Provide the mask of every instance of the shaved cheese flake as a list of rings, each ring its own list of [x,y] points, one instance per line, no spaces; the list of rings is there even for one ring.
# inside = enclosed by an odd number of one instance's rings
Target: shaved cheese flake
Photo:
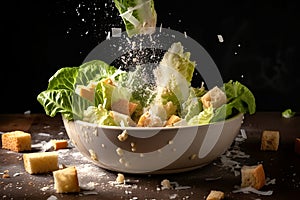
[[[273,179],[267,178],[266,180],[266,184],[265,185],[277,184],[276,183],[276,179],[275,178]]]
[[[85,195],[96,195],[99,193],[95,191],[83,191],[82,194]]]
[[[178,186],[173,189],[177,190],[181,190],[190,189],[192,187],[190,186]]]
[[[50,137],[50,134],[48,133],[38,133],[39,136]]]
[[[218,177],[208,177],[204,179],[207,181],[212,181],[222,179],[222,177],[220,176]]]
[[[111,29],[112,35],[112,37],[121,37],[121,35],[122,29],[120,28],[113,28]]]
[[[272,190],[266,191],[260,191],[250,186],[248,187],[241,188],[233,191],[231,192],[236,193],[237,193],[241,192],[245,194],[247,194],[251,192],[256,194],[261,195],[269,196],[273,194],[273,191]]]
[[[178,194],[171,194],[169,197],[169,199],[176,199],[178,196]]]
[[[56,196],[52,195],[46,199],[49,200],[57,200],[58,198]]]
[[[240,130],[242,138],[247,139],[247,137],[245,129],[242,129]]]
[[[110,40],[110,33],[109,31],[106,37],[107,40]]]
[[[126,14],[131,12],[132,14],[133,11],[141,8],[145,5],[151,3],[150,0],[145,2],[144,2],[135,6],[136,7],[129,7],[127,11],[119,15],[122,17],[124,17],[124,14],[126,17]]]
[[[184,34],[185,38],[187,38],[187,33],[185,31]]]
[[[82,185],[80,185],[80,188],[83,190],[89,190],[90,191],[95,189],[95,183],[93,182],[89,182],[89,183]]]
[[[219,42],[222,42],[220,43],[224,42],[224,40],[222,36],[223,35],[217,35]]]

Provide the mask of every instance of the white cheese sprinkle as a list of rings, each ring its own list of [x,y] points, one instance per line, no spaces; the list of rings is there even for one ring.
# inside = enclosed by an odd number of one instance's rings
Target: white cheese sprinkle
[[[248,187],[241,188],[233,191],[231,192],[235,193],[242,192],[242,193],[247,194],[250,192],[260,195],[262,195],[269,196],[273,194],[273,191],[272,190],[266,191],[260,191],[250,186]]]
[[[222,36],[223,35],[217,35],[218,39],[220,43],[224,42],[224,40]]]

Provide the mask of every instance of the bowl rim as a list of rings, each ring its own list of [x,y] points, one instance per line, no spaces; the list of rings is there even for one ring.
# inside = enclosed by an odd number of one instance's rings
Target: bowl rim
[[[220,121],[207,124],[197,125],[178,126],[162,127],[133,127],[127,126],[129,127],[118,126],[100,125],[93,123],[80,120],[70,120],[72,121],[79,124],[96,128],[100,128],[118,130],[145,130],[149,131],[166,130],[183,129],[188,128],[203,127],[213,125],[224,124],[237,119],[238,118],[244,115],[244,113],[240,112],[234,116],[228,119]]]

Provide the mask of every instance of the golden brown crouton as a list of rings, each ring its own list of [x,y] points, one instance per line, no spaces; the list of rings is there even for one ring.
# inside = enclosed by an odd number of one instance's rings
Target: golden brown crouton
[[[182,119],[180,117],[176,115],[172,115],[168,120],[166,123],[166,126],[173,126],[174,124],[175,123],[180,121]]]

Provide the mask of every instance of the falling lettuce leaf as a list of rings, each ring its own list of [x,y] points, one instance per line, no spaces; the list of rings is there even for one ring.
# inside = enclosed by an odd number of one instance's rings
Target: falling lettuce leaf
[[[154,1],[152,0],[114,0],[115,6],[118,10],[123,21],[125,25],[126,31],[129,37],[131,37],[136,34],[150,34],[155,32],[157,19],[157,14],[154,7]]]

